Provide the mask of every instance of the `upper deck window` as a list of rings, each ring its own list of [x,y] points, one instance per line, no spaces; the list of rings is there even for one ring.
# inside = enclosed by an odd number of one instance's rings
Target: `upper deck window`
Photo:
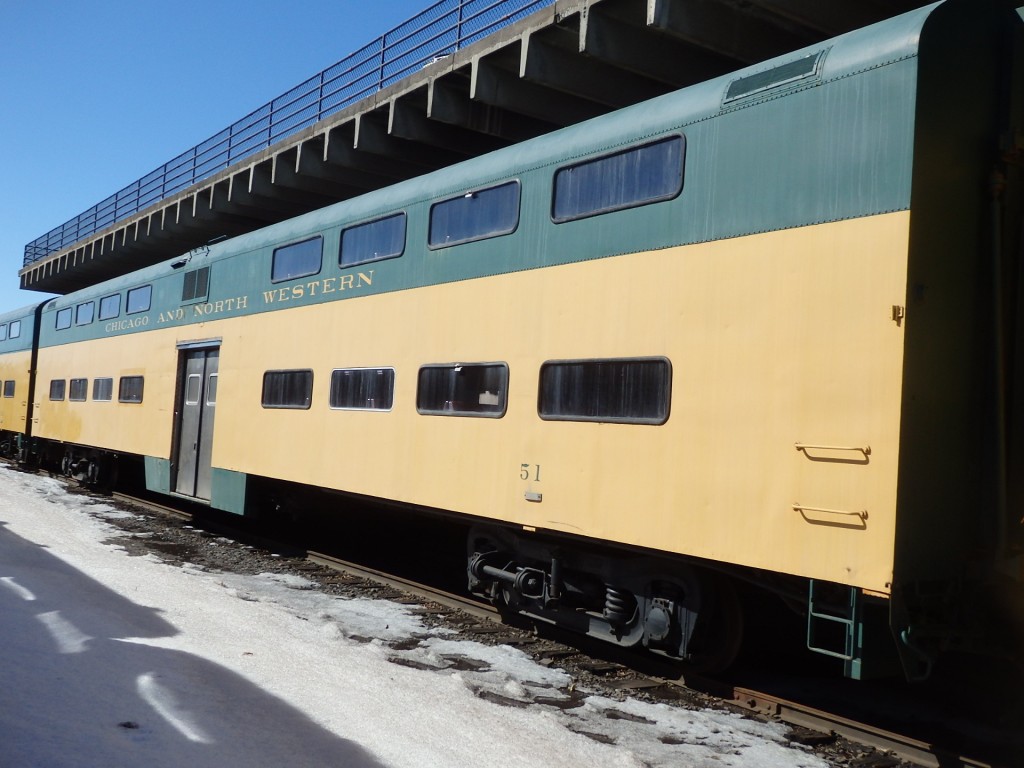
[[[272,264],[272,282],[279,282],[320,273],[322,263],[323,237],[317,236],[310,239],[277,248],[273,251]]]
[[[0,341],[3,341],[7,339],[7,334],[8,326],[5,324],[0,324]]]
[[[431,207],[428,244],[433,249],[512,233],[518,228],[520,203],[520,182],[512,181],[482,190],[472,191],[458,197],[436,203]]]
[[[552,219],[558,223],[675,198],[682,190],[685,147],[684,137],[678,135],[559,169],[555,174],[552,210]]]
[[[339,259],[339,265],[343,267],[352,266],[366,262],[398,257],[404,252],[406,239],[406,213],[400,213],[388,217],[350,227],[342,231]]]
[[[152,293],[152,284],[147,284],[127,291],[126,314],[133,314],[150,310],[151,305]]]
[[[21,333],[21,320],[11,321],[9,328],[9,338],[14,339],[20,337]]]
[[[90,301],[78,305],[76,309],[75,322],[76,325],[85,325],[90,323],[93,321],[94,313],[94,302]]]
[[[120,313],[121,301],[121,294],[114,294],[100,299],[98,319],[102,321],[112,319],[118,317]]]
[[[68,307],[59,310],[56,314],[55,327],[57,330],[61,330],[70,328],[72,323],[72,307]]]

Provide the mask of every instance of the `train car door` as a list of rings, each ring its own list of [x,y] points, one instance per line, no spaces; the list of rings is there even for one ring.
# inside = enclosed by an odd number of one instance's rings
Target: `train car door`
[[[177,493],[209,501],[211,492],[212,442],[217,390],[219,359],[219,348],[181,349],[183,380],[180,388],[176,484],[175,489]]]

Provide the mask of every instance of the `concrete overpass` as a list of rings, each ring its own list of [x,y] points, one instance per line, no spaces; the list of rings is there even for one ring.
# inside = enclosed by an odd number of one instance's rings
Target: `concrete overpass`
[[[221,237],[237,235],[579,121],[762,61],[927,4],[921,0],[554,0],[543,7],[476,40],[463,38],[456,50],[413,63],[410,73],[339,110],[163,198],[157,189],[141,209],[117,216],[121,192],[111,198],[110,224],[83,227],[84,215],[26,246],[25,266],[19,273],[22,288],[61,294],[177,255]],[[465,0],[456,0],[460,21]]]

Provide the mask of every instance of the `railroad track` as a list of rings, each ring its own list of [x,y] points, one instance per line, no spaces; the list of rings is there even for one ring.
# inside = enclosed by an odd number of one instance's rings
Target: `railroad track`
[[[598,676],[614,678],[611,686],[619,690],[683,689],[700,693],[752,714],[786,723],[805,734],[800,740],[812,746],[816,741],[840,737],[855,744],[889,753],[901,761],[929,768],[1003,768],[1003,764],[973,759],[942,747],[761,691],[691,674],[681,674],[678,666],[645,657],[639,665],[635,656],[603,644],[593,652],[581,649],[588,644],[575,636],[570,640],[561,637],[554,642],[565,643],[562,650],[548,649],[541,655],[560,664],[575,654],[582,658],[578,666]],[[241,532],[223,523],[194,519],[193,512],[123,493],[116,493],[112,496],[117,500],[162,514],[270,551],[288,550],[293,555],[305,558],[310,565],[334,570],[354,580],[362,580],[397,591],[419,602],[442,606],[447,611],[456,612],[469,619],[465,630],[470,634],[490,633],[495,640],[505,621],[499,611],[492,606],[464,595],[451,593],[426,584],[319,552],[297,549],[272,539]]]
[[[711,679],[673,674],[674,667],[666,665],[661,676],[638,673],[635,667],[619,662],[604,662],[603,672],[628,675],[616,681],[615,687],[621,690],[638,690],[666,686],[682,687],[712,696],[747,712],[776,720],[826,736],[839,736],[857,744],[888,752],[903,761],[930,768],[946,768],[953,766],[967,768],[996,768],[992,764],[954,754],[935,745],[833,714],[764,692],[744,687],[734,687]],[[464,596],[454,594],[321,553],[309,552],[306,557],[310,562],[343,572],[351,576],[372,581],[469,615],[480,620],[501,624],[504,620],[497,609]]]

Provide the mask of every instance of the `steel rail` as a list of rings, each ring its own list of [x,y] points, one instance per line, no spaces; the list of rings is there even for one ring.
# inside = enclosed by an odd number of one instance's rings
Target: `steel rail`
[[[467,597],[437,589],[428,585],[413,581],[322,553],[308,551],[306,557],[308,561],[411,594],[412,595],[470,615],[474,617],[500,624],[502,620],[500,613],[494,607]]]

